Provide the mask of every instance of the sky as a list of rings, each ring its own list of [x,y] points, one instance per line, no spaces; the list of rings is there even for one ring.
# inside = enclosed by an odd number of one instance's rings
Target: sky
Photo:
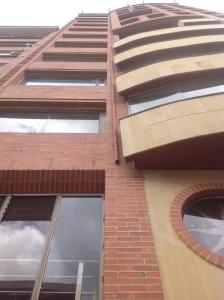
[[[125,6],[128,4],[138,4],[143,2],[143,0],[8,0],[4,1],[2,0],[1,9],[0,26],[57,26],[61,27],[76,17],[78,13],[82,12],[86,13],[91,12],[107,12],[114,9]],[[224,13],[224,0],[176,0],[176,2],[182,5],[186,5],[210,10]],[[153,2],[173,2],[174,0],[167,1],[165,0],[154,0]],[[145,0],[145,3],[150,3],[150,1]]]

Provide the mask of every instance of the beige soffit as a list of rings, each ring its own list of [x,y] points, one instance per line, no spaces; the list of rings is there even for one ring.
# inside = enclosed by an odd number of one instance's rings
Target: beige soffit
[[[125,157],[172,143],[201,136],[206,135],[224,132],[224,94],[210,96],[178,102],[151,109],[125,118],[120,121],[123,150],[124,157]]]
[[[220,35],[213,35],[197,37],[191,37],[181,39],[177,39],[173,40],[150,44],[133,48],[129,50],[116,55],[114,58],[115,63],[118,64],[133,57],[142,55],[148,53],[161,50],[175,48],[186,46],[197,45],[209,43],[220,42],[224,42],[224,34]]]
[[[205,55],[201,56],[185,58],[178,59],[174,60],[164,61],[147,66],[142,67],[138,69],[125,73],[121,75],[116,78],[118,92],[121,93],[126,91],[130,89],[147,83],[153,80],[162,79],[162,78],[185,73],[192,73],[197,71],[210,70],[218,68],[224,68],[224,52],[219,54]]]
[[[115,49],[126,44],[133,41],[143,39],[148,37],[152,37],[161,35],[166,34],[178,32],[183,32],[198,31],[208,29],[224,28],[224,24],[218,24],[216,25],[198,25],[186,27],[177,27],[165,29],[156,30],[152,31],[145,32],[129,36],[114,43],[113,46]]]

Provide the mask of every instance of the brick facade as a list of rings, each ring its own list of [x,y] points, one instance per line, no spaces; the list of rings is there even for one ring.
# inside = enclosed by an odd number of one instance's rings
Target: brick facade
[[[109,18],[107,14],[82,14],[61,29],[40,39],[36,45],[24,51],[20,57],[3,70],[0,76],[0,112],[99,112],[105,115],[102,131],[97,134],[25,133],[0,133],[0,194],[13,193],[17,194],[74,193],[104,193],[105,205],[103,272],[102,276],[104,300],[164,300],[160,273],[148,211],[150,210],[145,199],[143,172],[136,170],[133,163],[128,163],[123,156],[119,120],[128,114],[127,106],[123,96],[117,94],[115,78],[122,71],[112,63],[114,52],[112,48],[113,42],[139,32],[151,29],[171,27],[179,21],[184,14],[186,18],[202,18],[209,15],[185,7],[176,11],[172,5],[163,6],[157,5],[147,5],[129,6],[110,13]],[[213,191],[224,187],[209,185],[190,188],[177,197],[171,210],[171,217],[173,225],[186,243],[198,253],[213,263],[223,266],[223,262],[199,247],[188,234],[182,222],[181,207],[188,197],[205,189]],[[85,87],[29,86],[21,84],[25,78],[51,78],[51,76],[63,78],[76,77],[88,78],[105,76],[107,80],[106,86]],[[217,16],[217,20],[223,17]]]

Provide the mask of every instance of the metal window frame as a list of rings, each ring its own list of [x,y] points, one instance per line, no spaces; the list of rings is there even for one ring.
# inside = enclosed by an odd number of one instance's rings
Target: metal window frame
[[[104,212],[104,195],[99,193],[100,194],[10,194],[6,195],[4,194],[0,194],[1,197],[5,197],[2,204],[0,208],[0,223],[2,222],[4,215],[11,200],[13,196],[27,196],[25,197],[38,196],[42,197],[45,196],[55,196],[55,201],[50,222],[46,239],[42,255],[40,260],[40,264],[35,279],[34,286],[31,292],[31,300],[38,300],[40,295],[41,290],[41,286],[44,276],[50,250],[50,248],[58,216],[60,208],[62,198],[69,197],[77,197],[81,198],[90,197],[88,198],[95,197],[101,197],[103,201],[102,204],[102,216],[101,225],[102,223],[101,232],[101,253],[99,261],[100,261],[99,284],[98,288],[99,294],[99,300],[102,300],[103,269],[104,245],[103,246],[104,226],[104,219],[105,221]],[[81,300],[81,292],[83,272],[83,262],[80,262],[77,277],[77,283],[78,289],[75,290],[75,296],[74,300]]]

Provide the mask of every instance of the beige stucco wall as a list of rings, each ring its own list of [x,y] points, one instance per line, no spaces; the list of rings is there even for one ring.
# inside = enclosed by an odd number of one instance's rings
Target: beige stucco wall
[[[145,171],[145,191],[147,200],[150,208],[149,213],[155,241],[156,248],[162,280],[163,287],[165,296],[165,300],[223,300],[224,296],[224,270],[209,263],[191,250],[180,240],[173,228],[170,221],[170,207],[176,195],[186,188],[199,183],[216,182],[223,182],[224,178],[224,171]]]
[[[145,84],[153,80],[161,79],[167,77],[179,74],[196,72],[197,71],[210,70],[224,67],[224,53],[216,54],[198,56],[178,59],[165,61],[145,66],[129,72],[125,73],[121,75],[116,78],[117,88],[118,92],[121,93],[132,88]]]
[[[147,110],[125,118],[120,121],[121,135],[122,139],[123,153],[125,157],[171,143],[192,138],[199,137],[205,135],[224,132],[224,94],[220,94],[211,96],[176,102],[159,107]]]

